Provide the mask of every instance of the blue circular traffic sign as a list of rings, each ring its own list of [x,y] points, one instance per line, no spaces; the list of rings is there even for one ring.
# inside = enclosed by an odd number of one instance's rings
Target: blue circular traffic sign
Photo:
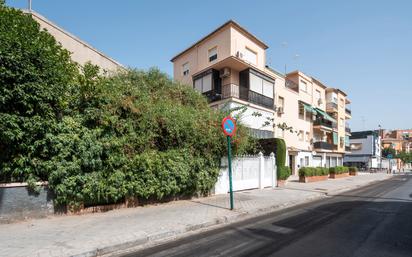
[[[235,134],[236,128],[236,121],[230,116],[226,116],[222,121],[222,127],[223,133],[227,136],[231,137]]]

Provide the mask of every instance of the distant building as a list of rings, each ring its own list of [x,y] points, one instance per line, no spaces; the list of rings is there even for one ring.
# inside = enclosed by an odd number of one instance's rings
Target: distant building
[[[64,48],[70,52],[72,60],[82,65],[89,62],[100,67],[104,71],[108,72],[112,72],[124,67],[120,63],[116,61],[94,48],[92,46],[73,35],[63,29],[36,12],[32,11],[22,10],[31,16],[35,21],[39,23],[41,29],[44,29],[56,39],[62,46]]]
[[[344,158],[344,164],[348,166],[355,166],[359,168],[372,169],[376,169],[381,168],[382,163],[381,158],[381,138],[378,131],[371,130],[367,131],[352,132],[349,138],[350,148],[350,153],[347,153]]]
[[[397,152],[395,153],[406,152],[410,152],[412,147],[412,129],[400,129],[396,130],[383,130],[382,133],[382,147],[385,148],[392,148]],[[403,168],[411,168],[410,164],[409,164],[405,166],[398,158],[397,163],[397,169],[399,170]]]

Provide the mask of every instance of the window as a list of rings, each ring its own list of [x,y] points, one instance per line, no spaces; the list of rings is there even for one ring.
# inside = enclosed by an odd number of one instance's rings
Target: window
[[[339,102],[341,107],[343,108],[345,106],[345,102],[343,98],[340,98],[340,102]]]
[[[341,148],[344,147],[345,142],[345,138],[344,137],[340,137],[340,141],[339,139],[340,143],[340,146]]]
[[[316,90],[315,93],[315,98],[316,104],[320,105],[321,103],[321,92],[318,90]]]
[[[299,139],[300,141],[304,141],[304,132],[305,131],[301,130],[299,132]]]
[[[257,65],[257,53],[246,47],[244,57],[244,59],[248,62],[252,64]]]
[[[210,73],[200,78],[197,78],[194,82],[194,88],[198,91],[202,93],[204,93],[212,90],[212,73]]]
[[[299,117],[299,119],[304,119],[305,116],[304,115],[305,111],[304,106],[302,103],[299,103],[298,107],[299,111],[298,109]]]
[[[278,107],[281,107],[284,111],[284,98],[280,96],[278,98]]]
[[[342,118],[340,118],[340,122],[339,123],[341,124],[339,124],[342,129],[345,125],[344,119]]]
[[[307,83],[301,80],[300,83],[301,81],[301,91],[306,92],[308,92],[308,88]]]
[[[217,59],[217,47],[215,47],[213,48],[208,51],[209,61],[210,62],[211,62]]]
[[[305,166],[309,166],[309,157],[307,156],[305,156]]]
[[[306,137],[305,137],[307,142],[311,141],[310,140],[310,133],[308,132],[306,132]]]
[[[274,84],[252,73],[250,73],[250,90],[260,94],[266,96],[270,98],[273,98],[273,94]]]
[[[186,62],[186,63],[182,65],[183,75],[183,76],[187,76],[189,73],[189,62]]]

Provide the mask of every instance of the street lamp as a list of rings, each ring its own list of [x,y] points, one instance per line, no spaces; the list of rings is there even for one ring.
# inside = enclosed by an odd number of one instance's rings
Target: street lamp
[[[379,145],[380,157],[380,169],[382,172],[382,137],[383,135],[381,126],[379,123],[378,128],[379,126],[378,139],[377,137]]]

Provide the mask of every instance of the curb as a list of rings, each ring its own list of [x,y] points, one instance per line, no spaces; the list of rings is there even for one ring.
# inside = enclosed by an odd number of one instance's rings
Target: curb
[[[138,247],[148,243],[164,240],[183,235],[189,232],[193,232],[219,225],[229,224],[251,218],[264,215],[272,212],[278,210],[314,201],[322,198],[334,196],[336,194],[359,188],[391,178],[391,176],[385,178],[364,183],[359,185],[346,187],[329,192],[319,192],[300,200],[287,202],[280,204],[258,209],[252,212],[243,211],[232,215],[226,215],[200,224],[188,225],[185,228],[181,229],[166,231],[150,235],[142,236],[132,240],[117,244],[106,246],[79,254],[70,256],[73,257],[86,257],[111,256],[116,252]]]

